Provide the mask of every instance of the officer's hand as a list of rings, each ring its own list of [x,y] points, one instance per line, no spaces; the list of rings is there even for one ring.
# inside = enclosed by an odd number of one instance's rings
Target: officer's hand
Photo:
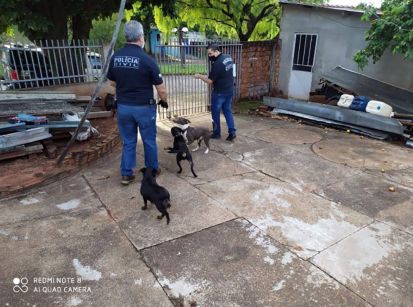
[[[158,103],[158,105],[159,105],[164,108],[168,109],[168,103],[166,101],[162,100],[161,99]]]
[[[194,77],[196,79],[200,79],[201,77],[201,75],[199,74],[195,74]]]

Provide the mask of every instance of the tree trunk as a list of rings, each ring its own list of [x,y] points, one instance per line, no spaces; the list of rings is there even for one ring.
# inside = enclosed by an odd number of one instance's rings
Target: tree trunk
[[[72,17],[72,23],[73,39],[88,39],[90,30],[92,26],[92,22],[91,18],[86,17],[80,14],[77,15],[73,16]]]
[[[143,23],[144,34],[145,40],[145,49],[149,54],[153,54],[153,50],[151,48],[151,29],[150,24],[146,23]]]
[[[181,28],[178,31],[178,35],[179,45],[181,45],[180,50],[181,65],[184,66],[185,66],[186,61],[185,56],[185,47],[181,46],[183,45],[183,32]]]
[[[238,32],[237,30],[239,39],[241,42],[245,42],[248,41],[248,40],[250,36],[251,35],[245,34],[241,31],[243,30],[239,30]]]

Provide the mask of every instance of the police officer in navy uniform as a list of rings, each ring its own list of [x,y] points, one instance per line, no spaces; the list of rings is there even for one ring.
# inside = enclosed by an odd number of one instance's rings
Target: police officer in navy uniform
[[[220,52],[218,45],[214,44],[210,44],[207,48],[208,57],[212,62],[211,70],[208,76],[204,76],[199,74],[195,74],[195,78],[203,81],[208,84],[213,84],[213,89],[211,99],[211,109],[213,124],[213,132],[211,137],[216,139],[221,137],[220,118],[221,109],[224,114],[228,128],[228,134],[227,141],[233,141],[236,137],[236,131],[234,119],[231,108],[232,106],[233,93],[234,89],[234,78],[233,74],[234,64],[231,56]]]
[[[124,27],[124,32],[126,40],[124,47],[114,53],[110,61],[107,77],[112,85],[116,87],[118,126],[121,137],[123,141],[122,158],[120,167],[122,179],[121,183],[126,185],[134,180],[134,169],[136,166],[136,155],[137,133],[138,127],[142,139],[144,148],[145,166],[150,167],[160,172],[158,162],[156,136],[157,135],[156,122],[157,105],[154,99],[153,85],[155,85],[158,95],[161,99],[159,103],[162,107],[167,108],[167,92],[158,66],[154,60],[145,53],[143,48],[145,43],[142,24],[133,20],[126,23]]]

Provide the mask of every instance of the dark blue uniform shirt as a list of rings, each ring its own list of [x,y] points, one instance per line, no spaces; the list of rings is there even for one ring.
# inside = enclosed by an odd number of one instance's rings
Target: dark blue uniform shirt
[[[118,103],[129,105],[142,105],[149,104],[154,95],[153,90],[153,85],[158,85],[163,83],[162,77],[158,66],[154,60],[144,52],[140,46],[126,43],[124,47],[115,52],[110,61],[109,69],[107,75],[108,79],[116,82],[116,96]]]
[[[233,68],[233,64],[234,64],[232,59],[229,55],[221,53],[213,63],[208,78],[213,81],[213,91],[216,93],[229,93],[233,91],[234,85]]]

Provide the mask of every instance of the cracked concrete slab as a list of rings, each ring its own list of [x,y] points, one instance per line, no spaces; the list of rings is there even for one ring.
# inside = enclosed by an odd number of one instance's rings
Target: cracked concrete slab
[[[345,166],[332,163],[314,155],[304,153],[294,149],[287,145],[282,146],[274,146],[270,148],[259,149],[255,151],[245,153],[243,162],[247,165],[255,169],[274,177],[292,184],[301,191],[311,191],[322,188],[329,185],[343,180],[343,178],[348,178],[360,173],[360,171]]]
[[[80,305],[117,306],[121,305],[164,306],[194,301],[200,306],[280,306],[361,305],[412,306],[412,213],[411,192],[413,175],[409,160],[399,152],[400,148],[385,142],[383,151],[377,142],[370,151],[353,147],[369,147],[370,140],[351,134],[292,122],[240,116],[236,118],[239,135],[233,144],[221,140],[212,142],[212,152],[205,156],[202,149],[194,154],[199,179],[193,179],[186,163],[182,176],[176,176],[175,156],[164,153],[163,146],[171,146],[170,124],[158,123],[158,141],[162,173],[158,180],[172,193],[171,224],[156,219],[158,213],[152,204],[146,212],[140,209],[143,203],[139,193],[140,179],[126,187],[120,185],[120,151],[95,162],[80,174],[75,175],[63,184],[50,185],[21,197],[0,201],[3,216],[0,220],[0,272],[6,272],[6,279],[0,276],[0,305],[5,297],[11,306],[28,304],[73,306]],[[92,293],[50,293],[41,298],[28,295],[22,299],[13,293],[13,278],[20,272],[33,276],[45,275],[85,276],[82,285],[93,286]],[[392,159],[383,173],[379,167],[387,161],[379,153],[394,150],[400,153],[389,155]],[[190,120],[195,124],[211,127],[210,114]],[[397,190],[391,196],[381,195],[378,189],[393,184]],[[138,169],[143,165],[143,147],[138,143]],[[314,135],[324,138],[310,146]],[[271,143],[271,137],[281,137],[280,142]],[[360,202],[370,202],[360,209],[356,206]],[[284,132],[277,136],[268,132],[278,130]],[[101,200],[109,209],[109,214],[102,208]],[[306,143],[297,145],[285,144],[289,142]],[[294,131],[289,141],[287,133]],[[258,138],[269,138],[269,143]],[[226,131],[223,119],[223,136]],[[332,200],[348,202],[339,204]]]
[[[96,178],[111,176],[117,170],[113,168],[95,169],[85,173],[85,176],[96,191],[103,203],[110,208],[111,212],[114,217],[133,243],[139,249],[153,245],[215,225],[234,218],[235,216],[229,211],[222,207],[215,201],[189,184],[189,183],[166,171],[165,171],[158,177],[157,182],[168,189],[171,195],[171,201],[172,205],[169,211],[171,220],[170,224],[166,226],[166,220],[159,221],[156,217],[160,214],[153,205],[149,204],[147,210],[142,211],[143,201],[140,194],[140,185],[141,175],[137,173],[137,178],[136,182],[125,187],[120,185],[117,177],[110,177],[106,180],[100,181]]]
[[[345,305],[350,306],[366,306],[366,302],[319,270],[307,262],[303,261],[287,250],[276,241],[268,237],[253,225],[242,219],[238,219],[144,250],[143,255],[145,260],[155,273],[158,279],[172,300],[177,304],[204,306],[329,306]]]
[[[242,116],[237,116],[235,120],[236,120],[237,130],[237,134],[242,135],[253,137],[257,131],[264,130],[274,127],[283,128],[294,127],[297,125],[295,122],[291,122],[282,120],[267,118],[258,117]]]
[[[49,185],[43,187],[29,194],[28,195],[0,201],[0,208],[2,212],[0,216],[0,225],[1,225],[62,214],[75,211],[84,210],[95,210],[101,205],[95,197],[93,192],[81,177],[64,179]]]
[[[275,126],[278,127],[295,127],[298,125],[294,122],[287,121],[268,118],[258,117],[254,117],[243,115],[235,115],[235,123],[237,130],[237,135],[252,136],[256,133],[257,130],[264,130]],[[195,116],[187,117],[191,122],[192,126],[202,126],[212,130],[212,124],[211,117],[208,113],[207,115]],[[159,123],[158,128],[161,128],[157,131],[163,134],[167,134],[171,127],[174,125],[172,121],[166,121]],[[225,136],[227,133],[227,128],[225,119],[221,114],[221,128],[222,136]]]
[[[400,170],[388,170],[383,172],[380,170],[366,170],[365,172],[376,176],[380,176],[385,178],[396,183],[413,188],[413,167],[409,168]]]
[[[372,222],[372,219],[315,195],[301,192],[290,185],[267,177],[261,174],[254,173],[236,177],[232,177],[199,186],[199,188],[211,197],[217,200],[224,206],[238,216],[244,217],[264,231],[273,238],[288,246],[301,257],[307,259],[356,231],[366,225]]]
[[[258,139],[275,144],[286,144],[295,145],[308,144],[312,144],[321,140],[322,138],[322,134],[312,131],[306,129],[296,128],[269,128],[271,129],[257,131],[255,135]]]
[[[225,177],[234,176],[253,171],[250,167],[233,161],[234,157],[233,155],[231,159],[216,151],[211,151],[207,154],[204,154],[205,147],[201,147],[199,151],[193,153],[194,170],[198,177],[196,179],[192,173],[188,161],[182,161],[181,163],[183,170],[181,174],[176,173],[179,169],[176,163],[176,155],[165,152],[159,152],[159,159],[161,166],[178,175],[178,177],[183,178],[192,184],[201,184],[207,182],[216,180]]]
[[[223,140],[213,141],[214,149],[218,152],[223,154],[231,159],[239,162],[243,160],[243,153],[253,151],[259,148],[267,148],[272,146],[271,143],[260,140],[246,136],[241,135],[236,138],[235,142],[230,142]]]
[[[0,240],[0,270],[2,274],[0,284],[0,300],[3,306],[49,306],[53,305],[64,306],[90,305],[101,306],[131,306],[137,303],[141,306],[173,306],[146,265],[140,259],[133,247],[116,225],[108,216],[106,211],[102,210],[91,215],[79,212],[70,216],[64,215],[10,225],[8,229],[11,235]],[[23,283],[28,287],[26,293],[13,291],[15,277],[22,280],[17,284],[24,290]],[[28,237],[22,236],[29,233]]]
[[[251,171],[251,169],[236,162],[242,160],[242,149],[252,148],[256,148],[257,142],[253,140],[246,139],[236,143],[232,143],[221,140],[211,140],[209,153],[205,154],[206,147],[203,142],[198,151],[194,152],[191,150],[196,147],[194,144],[189,145],[194,163],[194,170],[199,178],[194,178],[189,165],[188,161],[182,161],[181,163],[183,170],[181,174],[177,174],[178,168],[176,161],[176,154],[170,154],[163,148],[173,146],[173,137],[169,134],[158,135],[158,158],[162,167],[182,178],[195,184],[199,184],[214,180],[222,177],[236,175]],[[166,122],[169,130],[173,123]],[[258,145],[267,145],[264,141]]]
[[[376,220],[382,221],[396,228],[398,228],[413,235],[413,201],[408,201],[403,203],[395,205],[389,208],[380,211],[376,216]]]
[[[313,146],[313,149],[316,154],[326,159],[335,163],[346,164],[355,168],[375,170],[382,170],[386,171],[391,170],[402,170],[413,166],[413,161],[410,156],[412,152],[411,150],[380,141],[364,138],[353,138],[351,146],[346,138],[335,138],[322,141]]]
[[[344,179],[340,182],[324,188],[321,193],[327,198],[362,213],[374,218],[378,218],[395,223],[412,230],[413,224],[413,211],[411,210],[413,205],[413,189],[399,185],[389,181],[382,177],[362,173],[350,178]],[[389,191],[389,187],[396,187],[394,192]]]
[[[374,305],[379,306],[413,306],[413,237],[381,222],[377,222],[357,232],[335,245],[317,255],[311,261]]]

